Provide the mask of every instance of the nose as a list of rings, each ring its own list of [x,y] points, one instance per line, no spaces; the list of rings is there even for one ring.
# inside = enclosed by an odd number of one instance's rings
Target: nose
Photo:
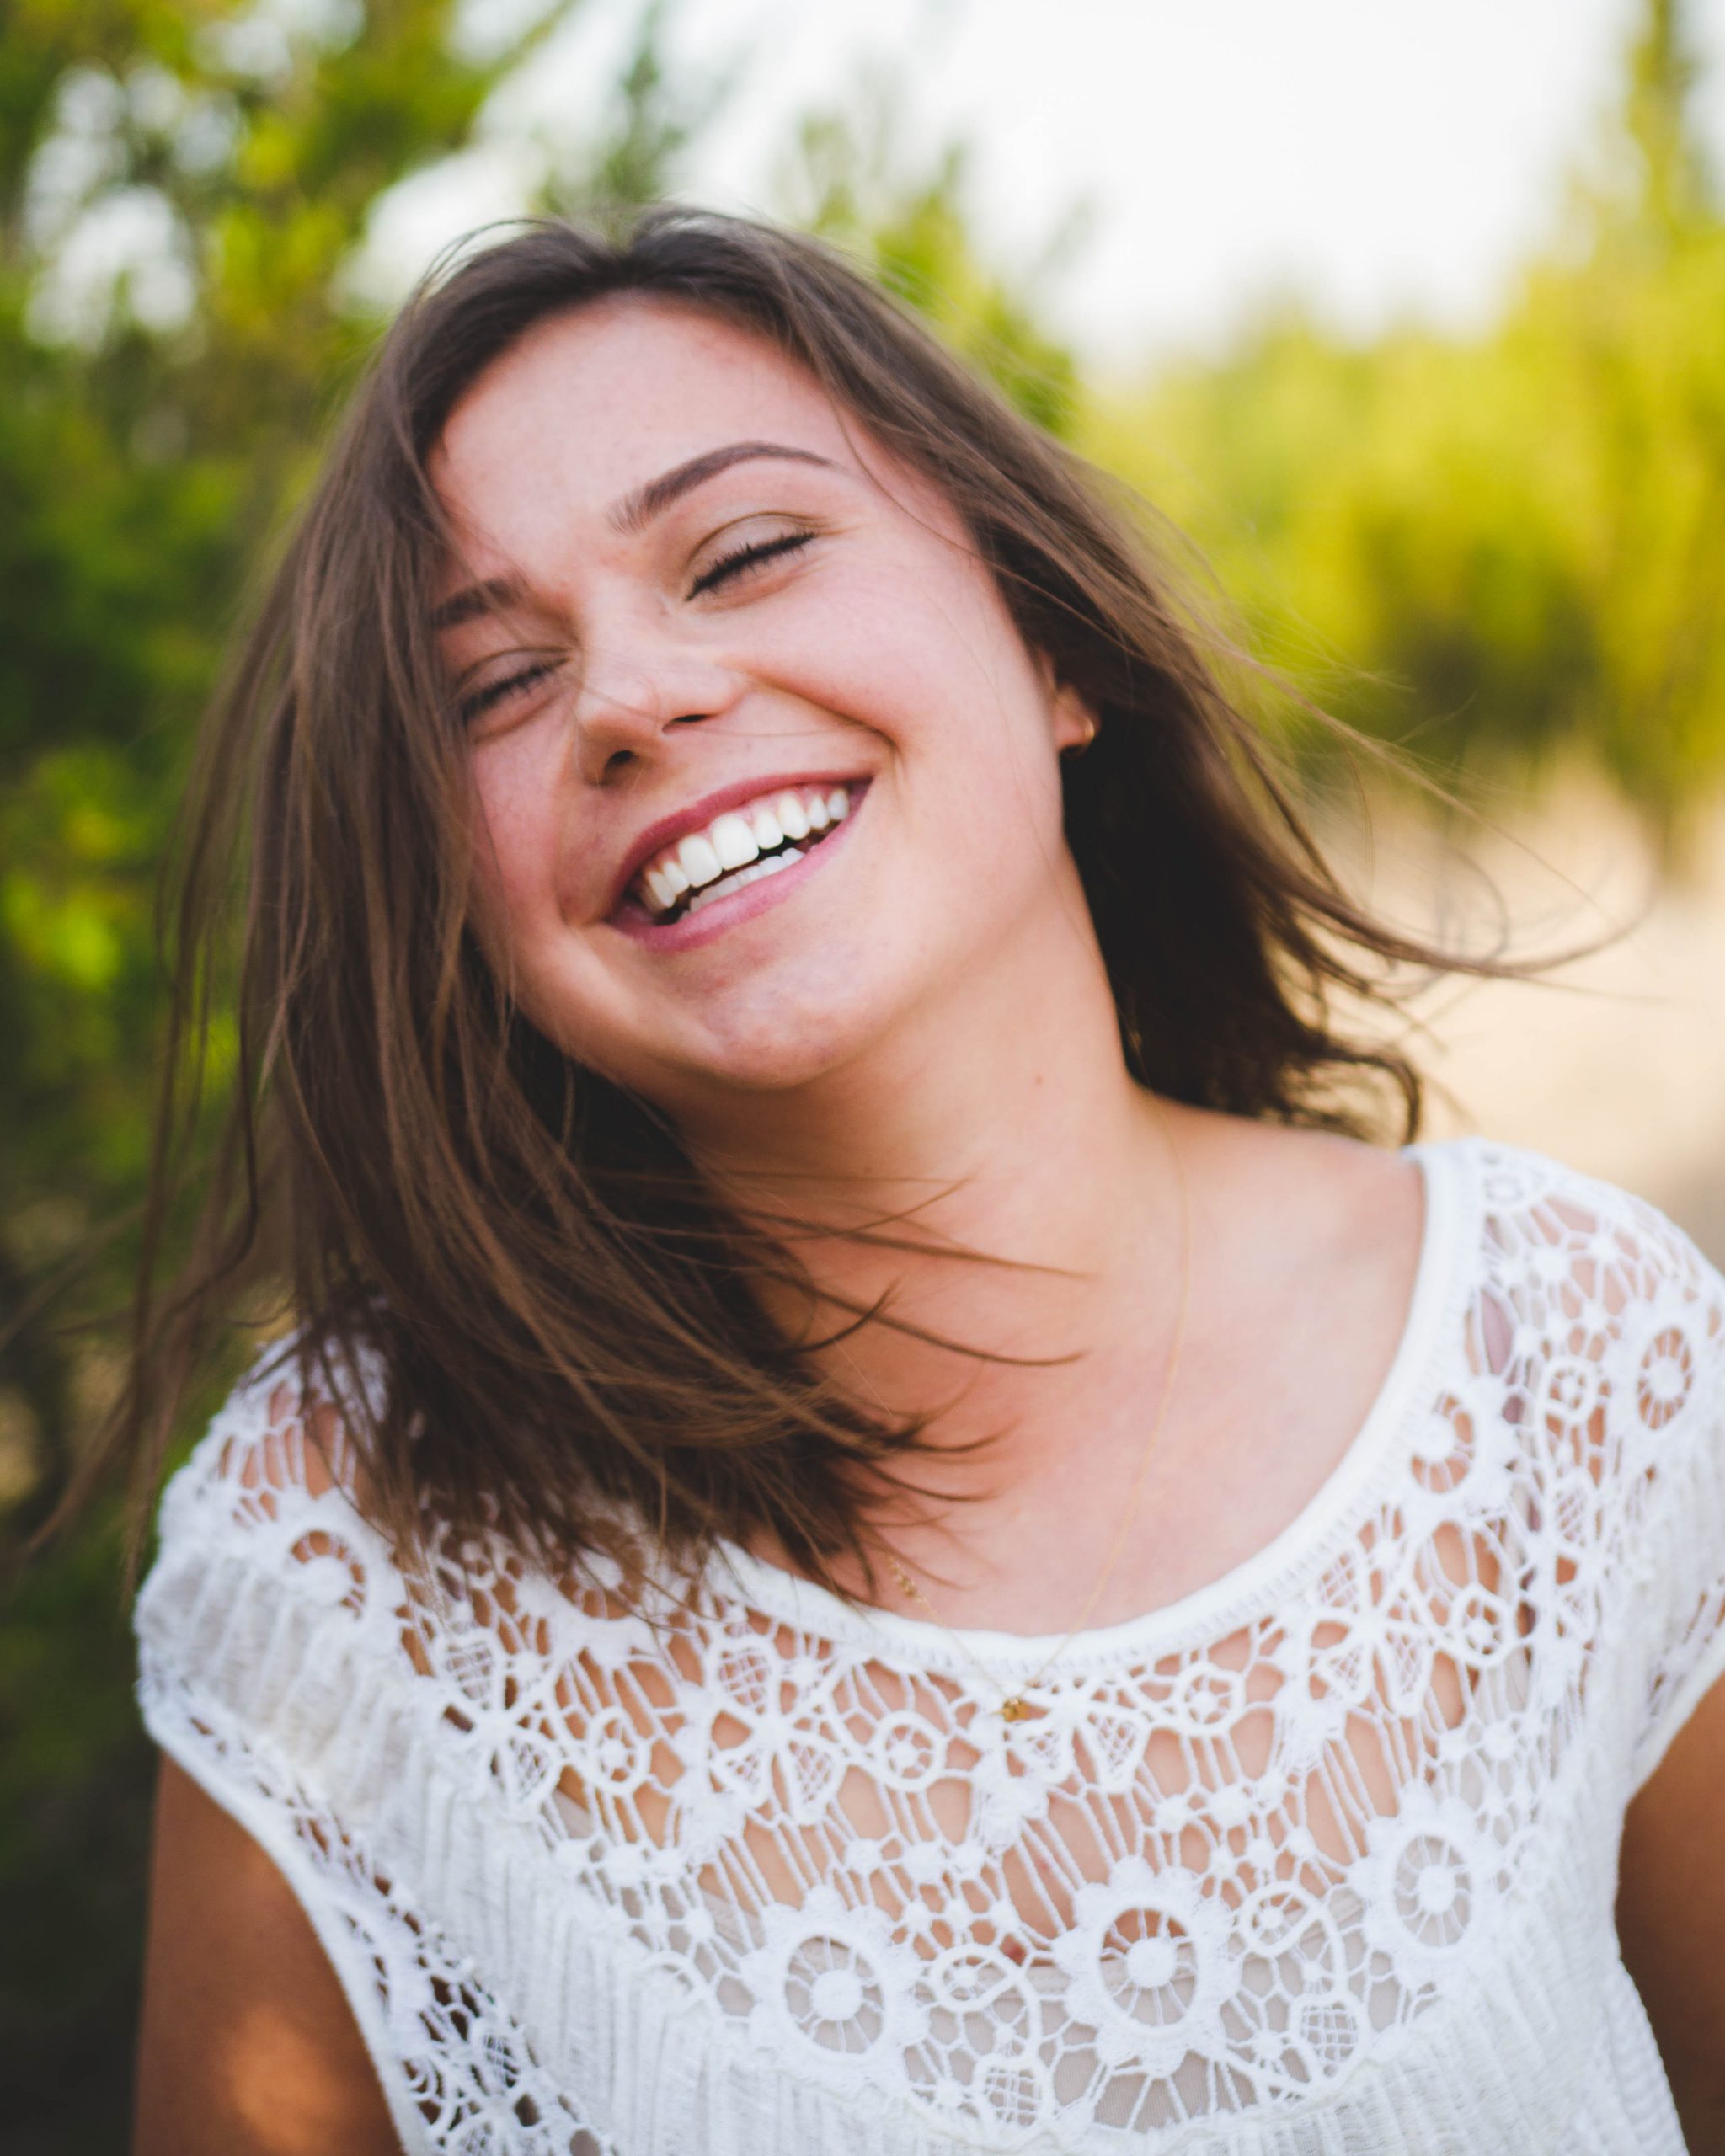
[[[644,636],[589,647],[585,656],[574,715],[574,754],[580,776],[588,785],[602,786],[633,764],[662,755],[666,743],[676,729],[720,716],[737,702],[745,685],[734,671],[670,639],[659,645]]]

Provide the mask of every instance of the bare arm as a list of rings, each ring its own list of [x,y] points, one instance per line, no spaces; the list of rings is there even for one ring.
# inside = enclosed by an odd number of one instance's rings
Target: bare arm
[[[178,1767],[164,1759],[158,1784],[141,2036],[134,2156],[401,2156],[379,2083],[339,1983],[305,1914],[278,1870],[250,1837]]]
[[[1714,1684],[1629,1806],[1622,1840],[1617,1915],[1623,1959],[1643,2000],[1666,2066],[1691,2156],[1725,2156],[1725,1678]]]

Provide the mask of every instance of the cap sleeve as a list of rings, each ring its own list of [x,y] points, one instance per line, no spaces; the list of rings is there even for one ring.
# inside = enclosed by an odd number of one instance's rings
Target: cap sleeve
[[[521,2105],[544,2126],[543,2151],[601,2151],[541,2077],[524,2037],[409,1877],[387,1826],[389,1796],[412,1771],[414,1665],[403,1644],[408,1588],[387,1546],[352,1502],[350,1452],[334,1402],[304,1403],[291,1358],[277,1352],[238,1388],[162,1499],[158,1552],[136,1605],[140,1708],[151,1738],[258,1841],[288,1882],[337,1973],[376,2068],[405,2151],[464,2148],[475,2122]],[[510,2146],[541,2149],[533,2136]]]
[[[1617,1255],[1627,1294],[1616,1394],[1626,1582],[1633,1590],[1619,1603],[1631,1647],[1637,1713],[1629,1787],[1639,1789],[1713,1684],[1725,1674],[1725,1282],[1682,1233],[1652,1209],[1637,1205],[1616,1235]]]

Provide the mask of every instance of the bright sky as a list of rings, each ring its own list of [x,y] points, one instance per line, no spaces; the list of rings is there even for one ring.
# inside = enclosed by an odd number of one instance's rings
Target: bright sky
[[[895,71],[905,141],[914,149],[959,134],[975,147],[974,211],[985,242],[1006,260],[1023,260],[1081,201],[1094,214],[1090,240],[1051,294],[1058,315],[1092,355],[1106,359],[1215,339],[1268,296],[1297,291],[1333,323],[1364,332],[1407,311],[1457,325],[1487,318],[1519,259],[1552,232],[1569,173],[1612,99],[1635,0],[682,0],[673,46],[697,65],[747,58],[739,91],[691,165],[687,193],[723,206],[772,209],[772,177],[797,115],[846,101],[871,63]],[[527,100],[542,116],[579,125],[594,113],[595,89],[612,80],[633,0],[588,0],[563,47],[546,60]],[[505,208],[506,179],[472,170],[407,202],[387,233],[398,264],[455,231]],[[1690,36],[1706,62],[1704,128],[1725,165],[1725,0],[1688,0]],[[529,0],[470,0],[475,17],[499,22]]]

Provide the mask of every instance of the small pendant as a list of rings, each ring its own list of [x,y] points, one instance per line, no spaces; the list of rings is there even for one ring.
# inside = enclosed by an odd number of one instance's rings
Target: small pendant
[[[1002,1719],[1010,1723],[1029,1718],[1031,1710],[1021,1697],[1015,1695],[1004,1700],[1000,1710]]]

